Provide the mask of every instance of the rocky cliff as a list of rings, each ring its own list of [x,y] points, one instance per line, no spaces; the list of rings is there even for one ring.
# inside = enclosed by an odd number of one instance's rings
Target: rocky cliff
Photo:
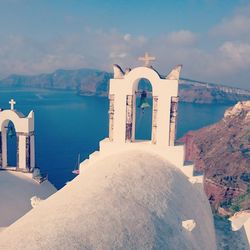
[[[49,74],[42,74],[33,76],[21,75],[11,75],[4,79],[0,80],[0,86],[27,87],[40,88],[61,89],[76,90],[79,95],[90,95],[105,96],[108,92],[108,83],[113,74],[107,72],[91,69],[65,70],[61,69]],[[236,102],[250,99],[250,91],[214,84],[192,80],[184,78],[180,78],[180,101],[184,102],[203,103],[236,103]]]
[[[222,208],[230,214],[241,209],[250,209],[250,101],[243,102],[239,102],[234,106],[226,110],[223,119],[219,122],[213,125],[206,127],[194,132],[189,132],[180,140],[186,143],[186,161],[194,161],[195,165],[195,170],[199,172],[203,170],[205,179],[205,190],[208,196],[210,202],[215,209]]]

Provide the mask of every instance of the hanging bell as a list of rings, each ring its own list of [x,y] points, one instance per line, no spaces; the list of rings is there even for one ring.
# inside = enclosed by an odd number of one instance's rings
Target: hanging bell
[[[138,107],[142,109],[149,108],[150,106],[150,105],[147,100],[147,94],[145,90],[143,90],[141,94],[140,103]]]
[[[9,126],[8,129],[7,135],[11,138],[14,136],[15,136],[15,132],[13,126]]]

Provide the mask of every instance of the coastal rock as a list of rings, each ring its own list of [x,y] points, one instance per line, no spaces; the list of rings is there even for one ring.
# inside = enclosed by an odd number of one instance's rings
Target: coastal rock
[[[226,110],[224,114],[224,120],[226,121],[238,116],[244,116],[244,120],[245,119],[249,120],[250,116],[250,101],[245,101],[247,102],[239,102],[234,106]]]
[[[236,212],[240,209],[250,209],[250,200],[248,196],[250,184],[250,128],[249,124],[250,110],[250,101],[238,102],[234,107],[229,108],[225,113],[223,119],[217,123],[194,132],[194,131],[188,133],[180,140],[186,143],[186,154],[185,156],[187,161],[194,161],[195,165],[195,171],[203,171],[205,175],[205,190],[210,202],[215,209],[222,205],[227,208],[235,209]],[[241,197],[237,200],[235,197]]]

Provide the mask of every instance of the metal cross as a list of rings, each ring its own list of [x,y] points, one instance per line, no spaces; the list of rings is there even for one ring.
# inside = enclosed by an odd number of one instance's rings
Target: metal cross
[[[12,98],[9,102],[9,103],[11,106],[11,110],[14,110],[14,106],[16,103]]]
[[[144,66],[149,66],[150,62],[151,61],[155,61],[156,59],[156,58],[152,56],[148,56],[150,55],[146,52],[144,56],[143,57],[139,57],[138,60],[140,61],[144,61]]]

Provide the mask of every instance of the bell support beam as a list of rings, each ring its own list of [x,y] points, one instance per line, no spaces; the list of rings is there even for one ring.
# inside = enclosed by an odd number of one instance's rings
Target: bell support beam
[[[127,95],[126,100],[126,136],[124,137],[127,139],[125,140],[130,142],[132,139],[133,120],[133,95]]]
[[[32,132],[29,137],[30,139],[30,171],[34,171],[33,170],[35,167],[35,137],[34,132]]]
[[[113,94],[109,95],[109,140],[112,141],[113,141],[113,137],[114,123],[114,100],[115,96],[116,95]]]
[[[152,123],[152,144],[156,144],[157,140],[157,120],[158,104],[158,98],[159,97],[155,96],[153,98],[153,108]]]
[[[19,169],[19,137],[20,136],[16,135],[16,142],[17,146],[16,155],[16,169]]]
[[[31,168],[30,165],[30,136],[26,136],[26,168],[29,172]]]
[[[169,144],[170,146],[174,146],[175,142],[176,134],[177,118],[177,114],[178,104],[179,97],[171,97],[171,101],[170,118],[170,122],[169,139]]]
[[[33,131],[28,133],[20,132],[16,133],[17,135],[17,140],[18,144],[17,149],[17,170],[30,172],[31,171],[33,170],[34,166],[34,159],[35,161],[34,154],[34,133]]]
[[[7,163],[7,130],[4,126],[1,134],[1,143],[2,159],[2,168],[6,168],[8,164]]]

